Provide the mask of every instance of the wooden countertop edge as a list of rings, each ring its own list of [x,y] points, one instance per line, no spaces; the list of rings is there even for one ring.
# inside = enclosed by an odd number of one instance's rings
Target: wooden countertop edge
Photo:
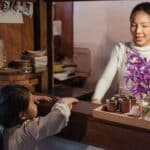
[[[124,115],[114,113],[106,112],[101,110],[101,107],[97,107],[96,109],[93,109],[92,114],[92,116],[98,119],[100,119],[113,122],[116,123],[117,123],[129,126],[137,128],[146,129],[148,131],[150,131],[150,121],[147,121],[143,119],[139,119],[127,116],[122,116]]]

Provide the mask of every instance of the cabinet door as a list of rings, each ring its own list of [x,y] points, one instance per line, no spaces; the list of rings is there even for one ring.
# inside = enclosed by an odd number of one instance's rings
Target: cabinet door
[[[73,54],[73,2],[56,2],[55,6],[53,7],[55,7],[55,11],[54,20],[60,20],[61,22],[61,26],[62,24],[61,28],[62,32],[60,36],[60,39],[59,37],[55,39],[57,41],[55,41],[57,45],[57,48],[59,48],[58,54],[60,50],[60,54],[61,52],[65,57],[72,58]],[[57,53],[54,54],[57,55]]]

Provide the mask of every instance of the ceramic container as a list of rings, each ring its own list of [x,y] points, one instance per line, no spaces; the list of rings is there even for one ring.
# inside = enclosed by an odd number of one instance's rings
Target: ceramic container
[[[109,100],[107,99],[106,101],[107,111],[114,112],[117,110],[117,104],[115,100]]]
[[[131,105],[131,101],[129,100],[125,100],[123,99],[119,101],[120,105],[120,112],[125,113],[129,112],[130,110]]]

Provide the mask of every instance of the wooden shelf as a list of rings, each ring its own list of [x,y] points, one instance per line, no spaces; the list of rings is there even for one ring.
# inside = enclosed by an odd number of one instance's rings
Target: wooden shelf
[[[46,85],[47,76],[46,78],[47,72],[41,72],[39,73],[14,73],[10,74],[12,73],[6,74],[0,74],[0,87],[2,87],[8,84],[19,84],[23,85],[27,87],[33,92],[43,92],[47,90],[47,83]]]

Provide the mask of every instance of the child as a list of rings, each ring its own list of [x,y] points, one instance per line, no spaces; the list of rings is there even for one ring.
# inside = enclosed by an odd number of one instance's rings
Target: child
[[[0,124],[5,128],[3,133],[4,149],[9,150],[32,150],[37,149],[38,142],[43,139],[49,136],[51,136],[57,134],[63,128],[67,125],[69,118],[70,114],[71,104],[78,101],[74,98],[63,98],[56,103],[52,108],[51,112],[46,115],[47,116],[41,117],[37,117],[37,107],[35,103],[35,96],[33,96],[31,92],[25,87],[21,85],[7,85],[0,90]]]
[[[119,88],[120,93],[125,93],[129,95],[132,94],[125,90],[120,88],[125,87],[124,78],[125,74],[128,69],[127,65],[128,59],[128,54],[132,53],[135,51],[137,51],[141,57],[141,58],[145,59],[150,60],[150,2],[143,2],[134,7],[131,13],[130,18],[130,29],[133,40],[133,42],[127,43],[123,43],[121,42],[116,45],[113,50],[108,64],[101,78],[100,78],[96,87],[92,102],[100,104],[103,97],[109,88],[116,73],[118,74],[118,82]],[[129,61],[135,62],[134,58]]]

